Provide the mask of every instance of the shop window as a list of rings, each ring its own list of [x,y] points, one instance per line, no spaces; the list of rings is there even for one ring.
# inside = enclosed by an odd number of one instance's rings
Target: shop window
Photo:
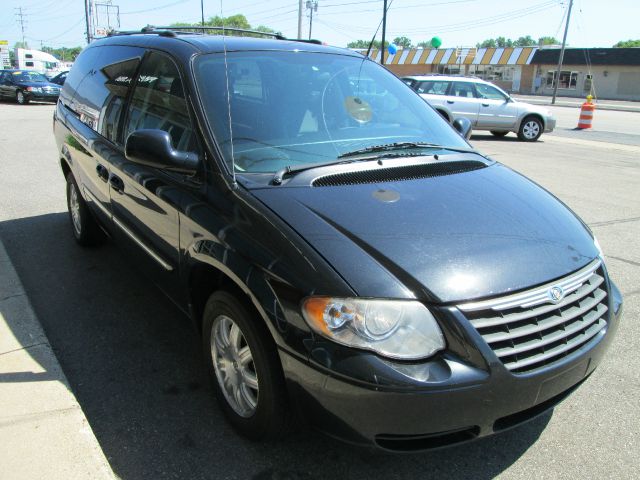
[[[577,87],[577,82],[578,72],[565,71],[561,71],[559,76],[558,89],[571,89],[575,90]],[[546,79],[546,86],[550,88],[554,88],[555,77],[556,71],[548,71]]]

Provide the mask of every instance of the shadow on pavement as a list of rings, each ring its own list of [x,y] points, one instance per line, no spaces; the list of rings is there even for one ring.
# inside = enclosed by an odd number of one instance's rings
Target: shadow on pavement
[[[283,442],[259,444],[240,439],[225,422],[213,398],[199,354],[199,340],[186,319],[147,279],[131,268],[123,254],[110,242],[96,249],[82,249],[73,242],[67,213],[59,213],[8,221],[0,223],[0,235],[74,392],[114,472],[122,479],[157,479],[161,478],[277,480],[407,478],[493,478],[514,463],[537,439],[551,418],[550,412],[519,428],[473,443],[440,451],[408,455],[390,455],[354,448],[312,432],[299,432]]]

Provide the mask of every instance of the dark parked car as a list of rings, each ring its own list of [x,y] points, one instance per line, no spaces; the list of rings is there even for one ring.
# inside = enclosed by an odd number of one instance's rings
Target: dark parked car
[[[50,82],[62,86],[64,83],[68,74],[68,71],[62,71],[50,79]]]
[[[410,88],[381,66],[353,51],[300,41],[183,34],[168,30],[147,30],[140,34],[122,34],[94,42],[79,55],[64,84],[53,122],[60,164],[67,181],[67,196],[73,235],[82,246],[96,243],[106,231],[187,315],[201,334],[203,351],[221,408],[238,431],[253,439],[277,438],[295,417],[346,441],[399,451],[438,447],[478,438],[518,425],[555,406],[587,378],[602,361],[620,321],[622,298],[609,276],[598,243],[584,223],[557,198],[517,173],[474,150],[464,138],[470,124],[460,121],[457,131]]]
[[[60,86],[50,82],[44,75],[37,72],[25,70],[4,70],[0,72],[0,97],[14,99],[20,104],[26,104],[33,100],[51,102],[57,102],[60,91]]]

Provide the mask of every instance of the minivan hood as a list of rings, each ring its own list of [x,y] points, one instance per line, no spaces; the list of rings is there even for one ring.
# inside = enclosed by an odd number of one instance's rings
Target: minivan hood
[[[431,178],[384,183],[316,187],[310,186],[286,186],[252,189],[254,194],[296,230],[337,270],[361,297],[422,297],[435,303],[456,302],[496,295],[523,289],[559,278],[584,266],[598,255],[593,239],[583,224],[565,205],[539,186],[501,164],[494,164],[479,170]]]

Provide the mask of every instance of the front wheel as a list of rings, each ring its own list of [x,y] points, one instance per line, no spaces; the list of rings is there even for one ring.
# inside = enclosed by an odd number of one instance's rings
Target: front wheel
[[[518,133],[518,137],[521,141],[525,141],[532,142],[538,140],[541,135],[543,131],[543,125],[541,120],[536,117],[531,116],[525,118],[522,122],[519,129]]]
[[[17,103],[21,105],[25,105],[29,103],[29,99],[24,93],[21,89],[16,92],[16,99]]]
[[[243,435],[253,440],[261,440],[281,437],[285,433],[288,420],[287,395],[281,367],[275,344],[261,318],[229,292],[220,291],[213,294],[207,302],[203,317],[203,348],[217,400],[230,423]]]

